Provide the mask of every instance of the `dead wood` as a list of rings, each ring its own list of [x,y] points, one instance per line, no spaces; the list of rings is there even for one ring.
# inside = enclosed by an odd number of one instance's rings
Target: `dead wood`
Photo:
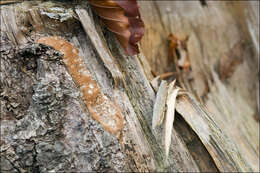
[[[145,21],[146,33],[141,45],[143,53],[136,56],[127,56],[113,34],[107,30],[90,8],[86,1],[27,1],[15,3],[8,1],[5,5],[1,5],[1,82],[0,86],[1,114],[1,165],[1,172],[20,172],[75,171],[79,172],[96,171],[141,171],[204,172],[259,171],[259,142],[259,125],[253,118],[256,108],[256,93],[249,92],[256,87],[252,81],[257,80],[256,60],[259,53],[256,45],[259,41],[256,24],[257,14],[253,3],[236,4],[223,2],[203,2],[203,6],[195,1],[188,5],[183,2],[174,1],[169,2],[140,1],[141,15]],[[162,127],[152,130],[152,120],[155,92],[150,83],[153,78],[152,70],[159,74],[170,71],[169,80],[179,74],[172,71],[173,67],[167,65],[168,48],[167,39],[170,32],[181,37],[188,35],[187,47],[192,71],[186,76],[181,74],[182,83],[178,83],[188,91],[177,97],[176,108],[177,112],[172,133],[169,155],[166,159],[162,143]],[[95,87],[95,96],[88,93],[91,86],[85,90],[84,83],[91,81]],[[114,121],[108,122],[99,115],[100,112],[108,112]],[[75,69],[75,64],[86,72],[85,76]],[[252,12],[240,13],[239,9],[252,9]],[[45,37],[52,42],[38,41]],[[242,86],[235,85],[241,80],[245,82]],[[117,117],[122,117],[123,126],[116,124],[122,120]],[[221,22],[215,16],[222,15]],[[208,25],[216,27],[207,30]],[[206,104],[210,111],[201,105]],[[204,23],[195,23],[203,19]],[[226,64],[227,57],[232,57]],[[242,90],[238,95],[236,90]],[[115,114],[110,111],[116,109]]]

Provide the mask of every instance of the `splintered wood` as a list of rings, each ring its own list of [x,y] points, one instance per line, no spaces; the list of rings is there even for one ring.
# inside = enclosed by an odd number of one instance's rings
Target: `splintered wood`
[[[92,77],[86,67],[82,59],[79,55],[79,50],[73,45],[69,42],[59,37],[45,37],[38,40],[38,43],[48,45],[61,52],[64,54],[63,58],[68,70],[75,82],[79,87],[81,92],[83,93],[83,97],[84,101],[87,106],[91,116],[97,121],[109,132],[117,136],[119,135],[123,127],[123,117],[120,108],[116,105],[106,96],[101,92],[99,87],[96,81]]]
[[[175,107],[176,99],[178,94],[179,88],[174,88],[175,82],[175,80],[169,84],[168,90],[168,94],[166,103],[167,107],[167,110],[164,123],[164,128],[163,141],[163,145],[165,149],[166,157],[168,157],[169,153],[170,146],[171,142],[171,137],[173,126],[174,119],[175,115]]]
[[[165,105],[167,97],[167,94],[168,86],[167,82],[163,80],[160,85],[159,89],[157,93],[156,98],[154,105],[153,111],[152,128],[154,129],[163,122],[165,109]]]
[[[169,87],[167,81],[162,80],[159,89],[157,93],[155,102],[153,112],[152,126],[153,130],[158,126],[164,121],[163,134],[162,138],[163,144],[162,144],[165,150],[166,158],[168,157],[171,142],[171,138],[175,113],[175,107],[176,99],[178,95],[180,88],[176,87],[175,86],[176,79],[169,84]],[[167,106],[166,111],[166,115],[164,118],[166,104]]]

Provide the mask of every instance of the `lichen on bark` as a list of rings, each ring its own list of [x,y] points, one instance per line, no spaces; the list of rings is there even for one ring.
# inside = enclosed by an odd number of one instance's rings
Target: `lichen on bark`
[[[105,131],[102,126],[92,119],[81,100],[79,91],[67,71],[61,59],[63,55],[52,48],[44,45],[30,43],[22,47],[15,47],[10,50],[1,52],[1,66],[4,73],[1,77],[1,102],[5,105],[1,111],[1,170],[14,172],[25,171],[33,172],[60,171],[117,171],[126,170],[124,156],[121,152],[122,150],[117,138]],[[109,165],[113,163],[118,166]]]

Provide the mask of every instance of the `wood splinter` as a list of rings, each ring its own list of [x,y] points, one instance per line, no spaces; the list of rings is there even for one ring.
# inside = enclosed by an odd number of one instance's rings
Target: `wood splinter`
[[[171,141],[171,137],[173,125],[175,114],[175,107],[176,99],[179,94],[179,92],[180,88],[176,87],[175,86],[175,80],[168,85],[166,81],[163,80],[160,85],[156,98],[153,111],[152,128],[154,129],[162,123],[164,119],[163,136],[163,144],[162,144],[165,150],[166,158],[168,158]],[[166,114],[164,117],[165,111],[166,108]]]
[[[169,84],[168,90],[168,94],[166,103],[167,107],[167,110],[164,123],[164,128],[163,141],[163,145],[165,149],[166,158],[168,158],[171,141],[171,137],[173,125],[175,114],[175,107],[176,99],[178,95],[178,92],[180,88],[175,88],[175,79],[173,82]]]

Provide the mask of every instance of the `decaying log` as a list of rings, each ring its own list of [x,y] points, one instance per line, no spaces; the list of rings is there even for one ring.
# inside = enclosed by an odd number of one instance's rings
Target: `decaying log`
[[[205,102],[213,111],[211,113],[187,92],[192,93],[199,98],[203,95],[194,92],[202,80],[202,76],[193,88],[189,82],[185,83],[187,94],[178,95],[176,106],[177,113],[172,132],[169,156],[166,159],[162,143],[162,126],[152,130],[152,123],[153,107],[156,94],[150,83],[153,77],[151,71],[163,72],[163,67],[167,68],[163,57],[167,58],[167,35],[162,31],[175,32],[167,29],[174,25],[169,22],[176,22],[176,28],[180,25],[181,21],[167,19],[171,14],[166,7],[168,2],[161,2],[146,1],[140,2],[141,13],[146,25],[146,35],[141,45],[144,54],[140,54],[136,56],[127,56],[122,48],[111,32],[107,30],[97,16],[92,13],[87,1],[26,1],[17,3],[1,5],[1,78],[0,82],[1,118],[1,154],[0,172],[20,172],[75,171],[79,172],[96,171],[134,171],[138,172],[143,171],[197,172],[204,171],[221,172],[242,171],[247,172],[260,170],[256,162],[260,153],[251,153],[260,148],[256,141],[260,139],[255,133],[255,128],[259,128],[259,124],[253,122],[251,114],[243,128],[244,137],[238,135],[238,131],[230,132],[220,115],[230,101],[225,102],[219,112],[214,111],[214,101],[224,101],[219,91],[213,92],[214,88],[223,90],[230,94],[224,84],[226,76],[218,81],[215,72],[210,76],[215,83],[207,83],[212,92],[207,93],[208,98]],[[203,66],[203,62],[197,69],[192,64],[199,62],[199,57],[192,59],[195,55],[209,53],[213,48],[197,48],[198,44],[204,45],[206,40],[197,43],[204,31],[197,28],[191,24],[183,25],[193,34],[187,44],[193,69],[197,74]],[[164,65],[156,69],[148,63],[147,59],[152,61],[159,54]],[[224,46],[220,48],[216,42],[217,51],[223,47],[226,56],[233,56],[243,44],[234,47],[231,51]],[[252,112],[251,108],[244,103],[245,112],[239,115],[238,123],[243,120],[244,113]],[[183,2],[176,2],[168,8],[175,8],[178,3],[184,8]],[[162,49],[158,50],[154,49],[157,44],[161,44]],[[209,8],[223,9],[212,4]],[[241,147],[248,141],[251,146]],[[154,29],[159,26],[158,33],[154,34]],[[238,15],[234,9],[232,16]],[[188,21],[183,17],[182,22]],[[220,40],[225,44],[230,43]],[[234,111],[231,116],[236,116]]]

